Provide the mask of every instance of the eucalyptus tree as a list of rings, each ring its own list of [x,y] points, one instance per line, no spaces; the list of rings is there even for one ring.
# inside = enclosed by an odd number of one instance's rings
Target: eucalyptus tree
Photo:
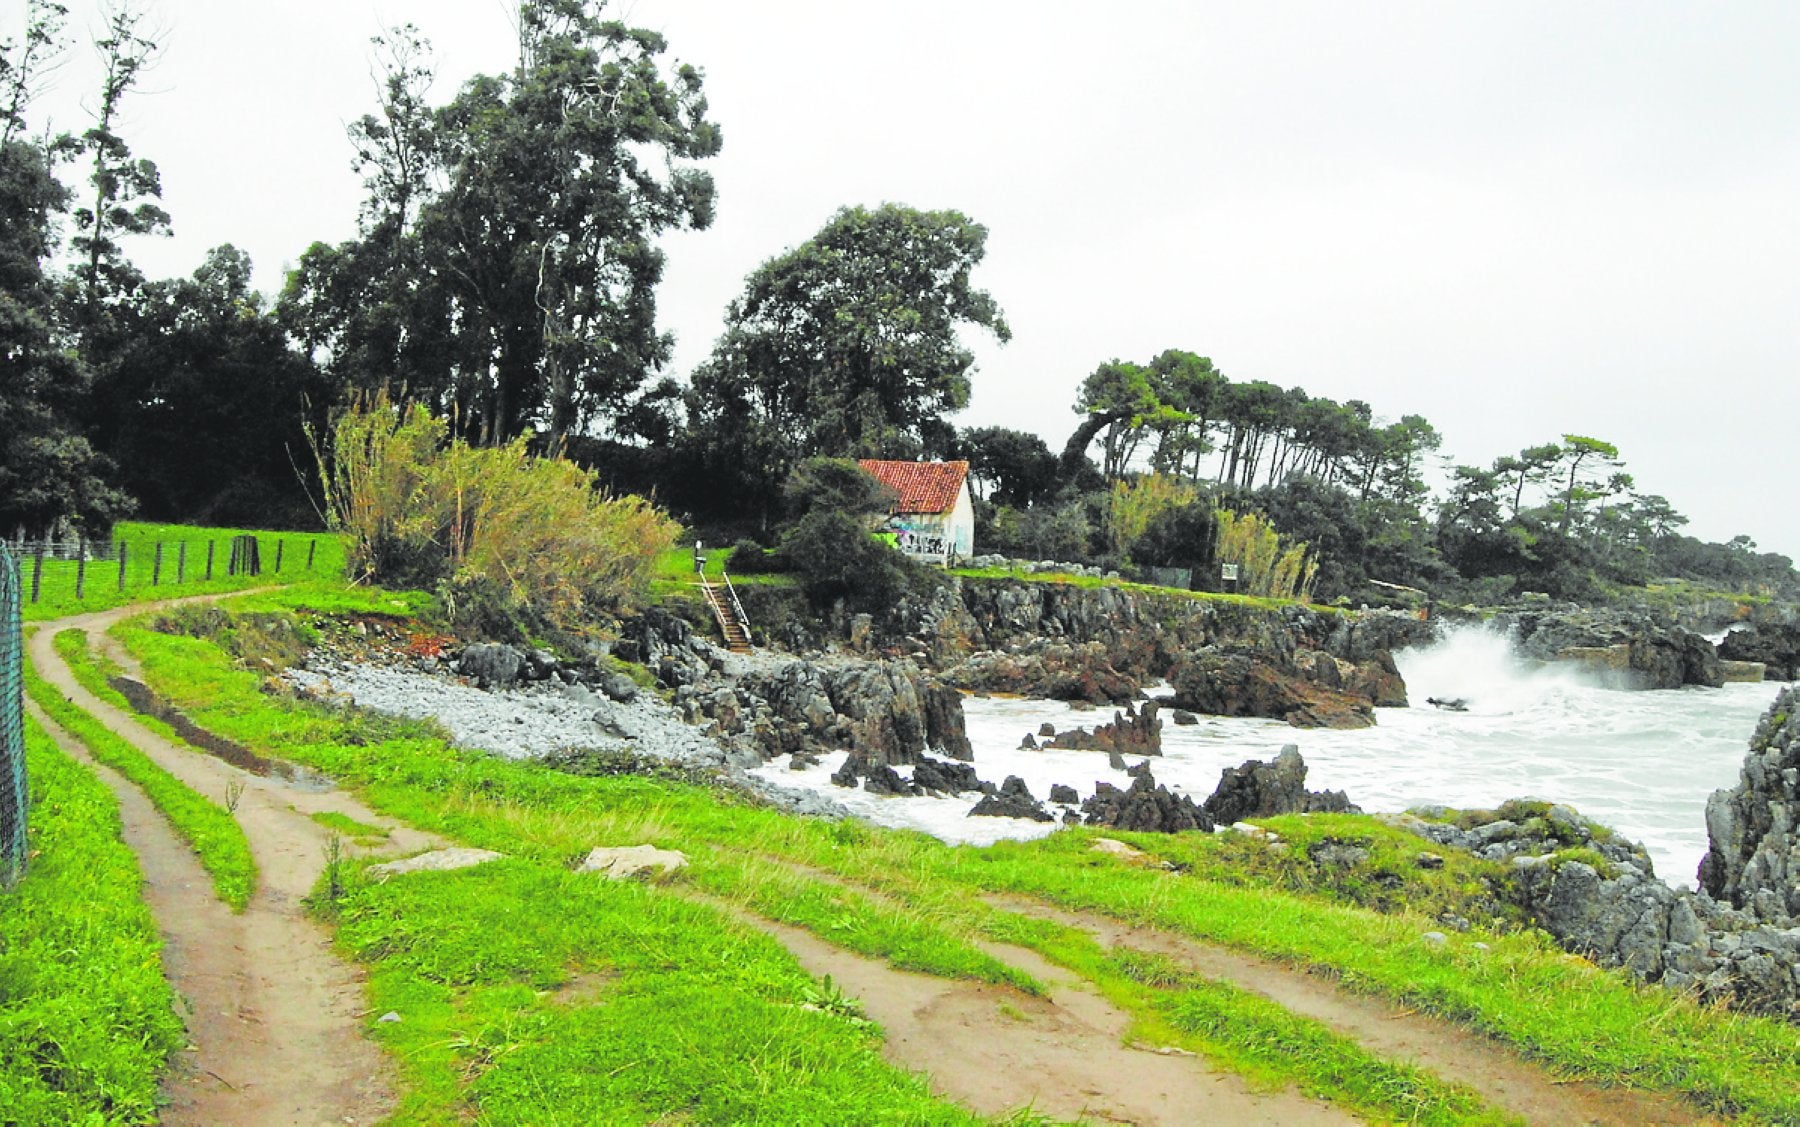
[[[77,332],[84,360],[103,364],[111,313],[143,284],[143,275],[125,254],[120,238],[133,235],[169,235],[171,217],[161,205],[160,171],[152,160],[136,158],[118,130],[122,104],[157,57],[159,46],[145,25],[147,10],[122,1],[108,10],[103,36],[94,43],[104,67],[92,125],[78,137],[63,139],[62,148],[84,154],[90,159],[89,195],[73,209],[74,232],[70,241],[77,262],[69,281],[69,317]]]
[[[688,64],[663,64],[668,45],[661,35],[608,18],[595,0],[524,0],[518,11],[518,63],[511,73],[473,77],[447,105],[427,110],[432,65],[424,38],[408,27],[390,33],[376,45],[385,70],[378,113],[359,119],[349,130],[369,191],[359,240],[310,250],[284,291],[281,314],[295,337],[351,385],[401,384],[453,416],[465,436],[495,443],[535,429],[553,446],[571,435],[605,427],[634,406],[641,386],[668,360],[673,341],[656,327],[655,291],[665,263],[655,238],[667,230],[707,227],[713,216],[715,189],[710,175],[695,163],[718,154],[723,136],[707,115],[701,72]]]
[[[803,457],[944,455],[956,440],[946,416],[968,404],[974,358],[960,336],[965,329],[982,329],[1003,343],[1011,337],[1001,309],[970,277],[985,255],[986,228],[956,211],[923,211],[895,204],[874,208],[846,207],[807,242],[764,263],[747,278],[741,295],[728,306],[725,329],[709,358],[692,376],[686,403],[691,438],[707,461],[731,472],[747,487],[767,492]]]
[[[47,269],[57,244],[58,225],[69,206],[70,192],[54,175],[55,144],[31,140],[26,114],[44,64],[60,53],[64,7],[58,3],[31,3],[24,40],[0,43],[0,191],[0,531],[43,534],[65,520],[97,533],[129,509],[130,500],[105,481],[110,466],[81,433],[77,418],[90,384],[89,369],[62,329],[57,288]]]

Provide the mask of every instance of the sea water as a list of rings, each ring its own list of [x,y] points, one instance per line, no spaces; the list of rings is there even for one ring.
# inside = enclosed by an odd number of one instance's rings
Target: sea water
[[[1377,710],[1377,726],[1353,731],[1300,730],[1278,721],[1200,717],[1197,725],[1179,725],[1163,710],[1163,757],[1151,761],[1156,781],[1201,802],[1217,787],[1221,771],[1250,759],[1272,759],[1288,743],[1298,746],[1309,768],[1308,789],[1340,789],[1367,812],[1398,811],[1425,804],[1488,809],[1512,797],[1559,801],[1645,845],[1662,879],[1691,886],[1706,845],[1704,806],[1714,789],[1735,785],[1751,732],[1781,686],[1770,683],[1634,692],[1603,689],[1569,665],[1543,666],[1518,658],[1503,635],[1468,627],[1431,646],[1395,653],[1413,708]],[[1113,709],[1077,709],[1061,701],[971,696],[964,701],[967,728],[980,777],[997,782],[1017,774],[1041,800],[1054,782],[1072,786],[1086,799],[1100,780],[1126,787],[1131,780],[1108,768],[1104,752],[1020,750],[1021,740],[1047,722],[1060,731],[1110,721]],[[967,817],[975,798],[884,797],[833,786],[828,777],[847,757],[840,752],[801,772],[770,764],[759,771],[773,781],[817,789],[877,824],[922,830],[949,842],[981,844],[1053,833],[1055,825],[1008,818]],[[1467,701],[1466,711],[1439,710],[1424,703],[1430,698]]]

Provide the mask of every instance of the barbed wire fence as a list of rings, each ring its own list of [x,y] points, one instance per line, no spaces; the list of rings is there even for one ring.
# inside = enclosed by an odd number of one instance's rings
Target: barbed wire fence
[[[27,854],[27,822],[29,791],[26,771],[23,723],[23,646],[19,570],[14,556],[0,542],[0,889],[10,889],[23,873]]]

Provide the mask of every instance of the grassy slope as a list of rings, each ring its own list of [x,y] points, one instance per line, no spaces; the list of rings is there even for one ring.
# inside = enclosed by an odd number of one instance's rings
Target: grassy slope
[[[1012,891],[1165,927],[1332,971],[1354,986],[1460,1018],[1578,1075],[1691,1093],[1718,1110],[1776,1121],[1800,1117],[1800,1047],[1785,1025],[1705,1011],[1567,957],[1536,935],[1468,933],[1439,948],[1419,938],[1435,925],[1425,916],[1373,912],[1247,882],[1201,854],[1228,838],[1134,838],[1144,848],[1167,851],[1186,875],[1124,864],[1088,851],[1088,831],[1063,832],[1043,842],[956,850],[917,835],[806,821],[722,801],[695,788],[640,779],[585,779],[447,750],[422,727],[355,719],[303,706],[274,706],[215,649],[196,641],[125,630],[128,641],[154,668],[159,689],[221,733],[335,773],[389,812],[468,841],[520,855],[555,875],[590,846],[648,841],[695,854],[694,884],[813,929],[832,941],[942,973],[1006,980],[1010,972],[982,962],[967,940],[972,934],[1005,935],[1082,970],[1153,1029],[1275,1078],[1292,1079],[1383,1117],[1462,1123],[1486,1118],[1459,1093],[1390,1079],[1295,1019],[1163,970],[1097,952],[1067,933],[996,914],[975,898],[980,891]],[[766,870],[758,857],[799,862],[881,887],[882,899],[819,889]],[[476,1098],[515,1055],[458,1048],[451,1054],[478,1076]],[[432,978],[419,972],[389,980],[386,945],[359,947],[394,991],[418,990]],[[438,942],[401,912],[388,925],[417,942]],[[442,1003],[466,1021],[478,999],[464,992]],[[504,881],[495,893],[514,897],[515,884]],[[1283,1047],[1255,1055],[1259,1040]]]
[[[0,1121],[23,1123],[145,1123],[154,1121],[158,1077],[183,1036],[171,992],[161,973],[160,939],[139,893],[141,877],[131,852],[119,839],[119,816],[114,798],[91,772],[68,759],[28,719],[26,744],[32,796],[30,819],[31,864],[19,886],[0,900]]]

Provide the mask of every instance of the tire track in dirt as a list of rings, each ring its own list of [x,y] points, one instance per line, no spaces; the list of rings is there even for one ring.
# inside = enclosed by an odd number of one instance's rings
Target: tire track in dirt
[[[1212,1123],[1284,1125],[1341,1124],[1360,1122],[1339,1108],[1292,1092],[1256,1092],[1237,1074],[1212,1070],[1199,1058],[1126,1046],[1122,1040],[1130,1019],[1072,975],[1021,949],[1009,949],[1008,958],[1050,986],[1049,998],[1034,997],[1013,988],[911,973],[834,946],[809,932],[726,907],[740,919],[778,939],[815,978],[830,977],[834,985],[856,999],[885,1032],[883,1056],[895,1065],[925,1074],[934,1092],[986,1116],[1001,1116],[1023,1107],[1061,1120],[1146,1125]]]
[[[86,692],[54,650],[54,634],[70,628],[83,629],[94,642],[114,622],[161,606],[221,597],[203,597],[122,608],[43,623],[27,645],[33,666],[59,692],[199,793],[221,799],[230,783],[244,788],[235,813],[258,867],[259,885],[241,916],[222,905],[190,849],[135,787],[109,771],[102,774],[120,797],[126,839],[138,854],[146,883],[146,896],[166,942],[165,971],[187,1003],[190,1048],[166,1087],[165,1124],[210,1126],[369,1123],[393,1109],[391,1065],[363,1034],[364,998],[361,972],[334,955],[326,930],[307,916],[302,902],[324,870],[330,832],[309,817],[328,810],[390,830],[390,841],[379,852],[412,852],[440,841],[375,814],[342,792],[307,792],[164,741],[128,714]],[[74,742],[58,731],[63,747]]]
[[[1326,979],[1268,960],[1166,931],[1127,924],[1105,916],[1072,912],[1020,896],[986,897],[993,907],[1083,930],[1108,947],[1124,946],[1163,954],[1199,974],[1262,995],[1290,1011],[1312,1019],[1385,1058],[1411,1063],[1475,1090],[1495,1106],[1539,1124],[1616,1125],[1620,1127],[1666,1127],[1714,1123],[1678,1097],[1561,1078],[1545,1066],[1523,1058],[1507,1046],[1447,1020],[1347,990]]]

